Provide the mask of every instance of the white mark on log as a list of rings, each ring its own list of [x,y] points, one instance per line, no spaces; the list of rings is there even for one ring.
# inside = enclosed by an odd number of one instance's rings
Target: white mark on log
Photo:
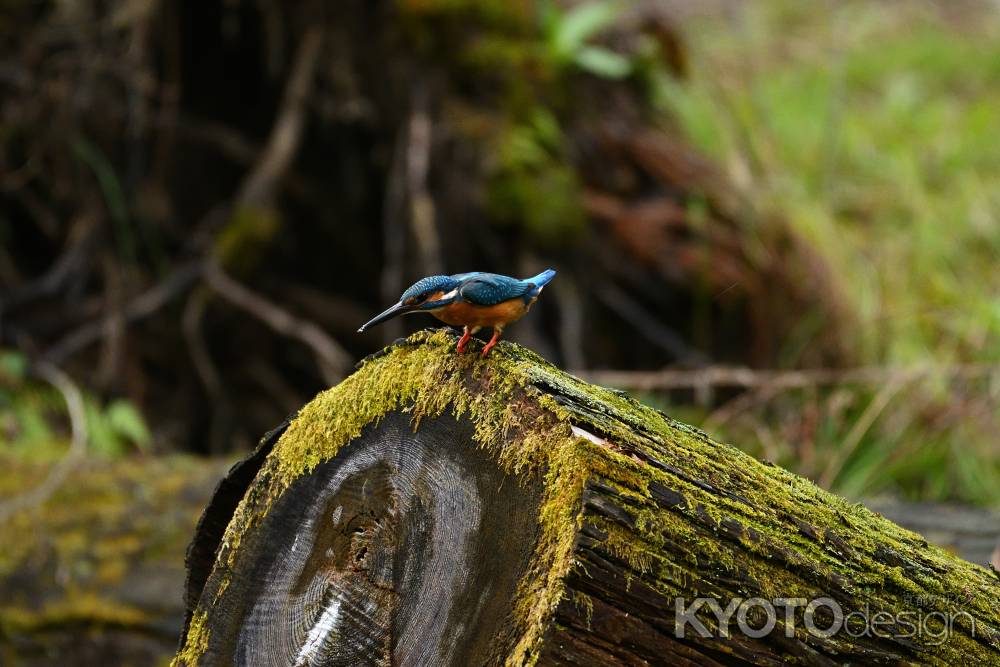
[[[477,596],[468,589],[484,590],[471,573],[485,555],[476,550],[478,535],[493,501],[484,503],[474,467],[466,467],[462,458],[430,438],[414,435],[404,415],[385,421],[376,442],[346,449],[337,466],[326,468],[323,479],[295,507],[293,539],[273,545],[266,573],[253,573],[253,601],[237,637],[236,664],[308,665],[331,664],[372,664],[372,657],[391,650],[396,667],[454,664],[463,646],[457,641],[479,627],[492,599],[485,591]],[[326,503],[344,491],[355,502],[368,503],[379,518],[368,546],[378,550],[377,564],[364,575],[344,571],[328,532],[336,533],[354,511],[352,504]],[[379,589],[391,586],[404,603],[400,608],[378,603],[387,597]],[[400,536],[414,549],[394,550]],[[309,557],[316,551],[327,556],[318,564]],[[406,517],[401,525],[384,519],[394,516]],[[357,486],[343,487],[363,474]],[[461,614],[452,614],[461,600]]]
[[[607,446],[609,442],[597,435],[575,425],[571,425],[572,434],[585,439],[602,446]]]
[[[306,639],[299,651],[295,663],[296,665],[307,664],[312,664],[312,657],[318,653],[328,638],[335,630],[340,614],[341,601],[338,594],[324,610],[320,617],[310,630]]]

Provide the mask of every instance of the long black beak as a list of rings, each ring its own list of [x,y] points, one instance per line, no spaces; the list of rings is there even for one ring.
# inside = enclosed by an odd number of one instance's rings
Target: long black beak
[[[407,306],[400,302],[392,306],[360,327],[357,332],[363,332],[367,329],[373,326],[381,323],[398,316],[414,310],[413,306]]]

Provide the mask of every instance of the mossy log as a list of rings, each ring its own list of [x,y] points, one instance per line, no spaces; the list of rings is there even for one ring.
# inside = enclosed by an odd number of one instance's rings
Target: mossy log
[[[1000,579],[988,569],[962,561],[867,509],[825,492],[801,477],[750,457],[613,390],[592,386],[561,372],[524,348],[504,342],[488,357],[454,354],[455,336],[444,331],[418,333],[362,363],[354,375],[315,398],[290,421],[264,439],[256,452],[220,487],[191,548],[189,564],[189,618],[175,665],[488,665],[949,664],[1000,664]],[[759,637],[768,612],[760,603],[723,620],[695,598],[715,598],[724,611],[733,599],[803,600],[778,610],[775,628]],[[840,632],[824,632],[836,623],[835,606],[845,615]]]
[[[17,512],[0,522],[0,664],[6,667],[164,664],[173,655],[185,615],[185,602],[181,592],[184,580],[184,557],[193,529],[219,478],[232,462],[181,456],[139,457],[110,461],[99,457],[83,459],[47,500]],[[9,456],[0,456],[0,503],[30,491],[45,481],[52,465],[48,461],[28,462]]]

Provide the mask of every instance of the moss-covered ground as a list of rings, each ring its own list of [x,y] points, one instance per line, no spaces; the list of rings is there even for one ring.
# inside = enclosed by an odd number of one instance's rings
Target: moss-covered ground
[[[227,462],[206,462],[193,457],[84,459],[47,500],[10,515],[0,527],[0,663],[17,665],[22,657],[38,650],[53,659],[66,659],[73,665],[75,657],[61,654],[68,642],[98,641],[105,631],[142,638],[143,652],[156,643],[168,655],[183,616],[184,555],[196,522]],[[49,472],[50,465],[9,456],[3,458],[4,475],[0,475],[0,498],[9,499],[38,486]],[[136,660],[150,659],[150,654],[143,653]],[[125,657],[129,649],[119,647]]]

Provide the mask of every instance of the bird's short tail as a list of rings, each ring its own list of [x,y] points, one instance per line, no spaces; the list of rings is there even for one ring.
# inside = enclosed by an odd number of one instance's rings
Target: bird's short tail
[[[553,279],[556,274],[556,271],[551,269],[546,269],[545,271],[531,278],[524,279],[524,282],[531,283],[535,286],[530,292],[530,296],[537,296],[548,283]]]

